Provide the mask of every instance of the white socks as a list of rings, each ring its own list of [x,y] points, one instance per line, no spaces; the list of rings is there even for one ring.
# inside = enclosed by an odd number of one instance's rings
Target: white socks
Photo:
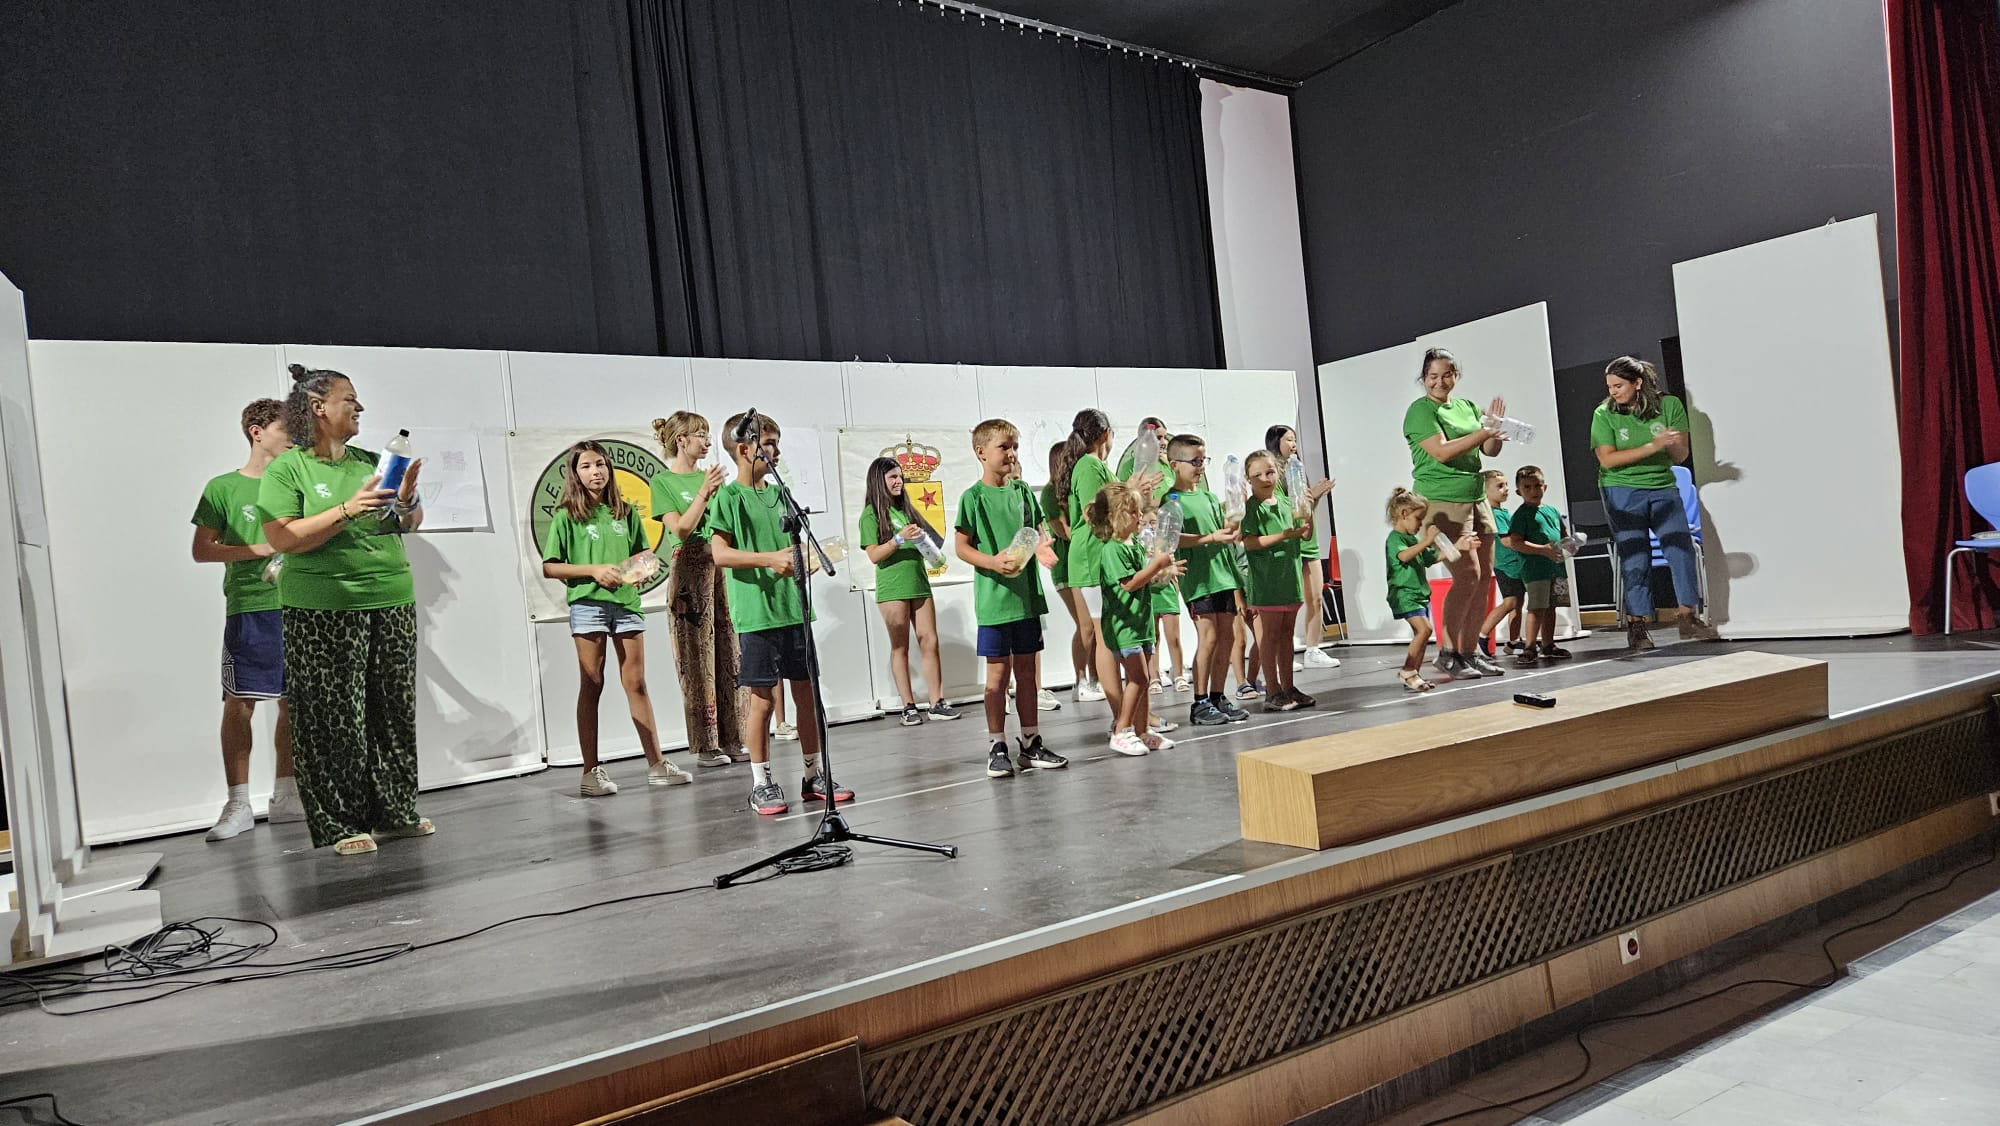
[[[817,754],[803,756],[805,775],[809,778],[816,777],[819,772],[819,758]]]
[[[228,802],[239,802],[247,805],[249,801],[249,786],[245,784],[229,786],[227,798]]]
[[[296,785],[295,776],[278,776],[274,779],[273,798],[296,795]]]
[[[770,764],[767,760],[766,762],[754,762],[750,764],[753,781],[753,787],[768,785],[772,780]]]
[[[1038,737],[1039,732],[1038,727],[1023,727],[1021,739],[1024,745]]]

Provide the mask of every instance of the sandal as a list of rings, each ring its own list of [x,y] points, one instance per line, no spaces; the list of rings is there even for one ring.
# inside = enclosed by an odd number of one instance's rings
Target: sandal
[[[427,818],[419,818],[417,821],[406,825],[390,827],[379,831],[382,836],[394,838],[413,838],[431,835],[436,831],[433,822]]]
[[[340,839],[333,847],[336,854],[343,856],[362,855],[377,852],[377,844],[373,836],[367,833],[359,833]]]
[[[1399,671],[1399,679],[1406,690],[1414,692],[1421,692],[1430,690],[1435,687],[1433,683],[1423,678],[1419,672],[1405,669]]]

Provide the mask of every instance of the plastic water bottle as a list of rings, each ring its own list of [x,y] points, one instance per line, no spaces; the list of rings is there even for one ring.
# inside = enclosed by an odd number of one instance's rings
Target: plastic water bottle
[[[1225,522],[1239,525],[1245,516],[1248,487],[1242,463],[1238,457],[1232,454],[1227,456],[1224,461],[1221,496]]]
[[[1024,566],[1040,541],[1040,534],[1038,528],[1031,526],[1024,526],[1015,535],[1009,545],[999,553],[999,558],[1011,560],[1018,559]]]
[[[1588,535],[1579,531],[1571,531],[1565,535],[1558,541],[1557,546],[1565,557],[1574,557],[1580,548],[1588,542]]]
[[[1309,487],[1305,468],[1295,453],[1286,460],[1283,473],[1284,489],[1292,503],[1295,515],[1302,517],[1310,514],[1312,505],[1308,497]]]
[[[636,553],[619,565],[620,578],[627,585],[641,585],[658,575],[662,567],[662,562],[652,550],[643,550]]]
[[[1170,555],[1177,553],[1181,541],[1185,520],[1179,501],[1179,493],[1169,493],[1167,499],[1173,502],[1161,505],[1157,520],[1157,550]]]
[[[920,525],[912,524],[905,527],[914,526],[919,528],[919,533],[912,542],[923,559],[928,574],[939,574],[945,568],[945,562],[937,546],[923,530]]]
[[[1448,563],[1456,562],[1463,556],[1452,539],[1441,535],[1434,541],[1434,546],[1438,549],[1442,561]]]
[[[1158,433],[1155,427],[1147,425],[1142,430],[1134,446],[1131,477],[1157,468],[1161,457],[1161,451]]]
[[[1529,424],[1513,418],[1483,414],[1481,421],[1482,427],[1499,432],[1507,441],[1525,444],[1534,441],[1535,429]]]
[[[381,466],[381,479],[377,488],[389,490],[398,490],[413,459],[409,431],[401,430],[385,444],[384,451],[387,456]]]
[[[264,583],[276,585],[279,581],[286,557],[282,554],[273,554],[263,569],[260,577]]]

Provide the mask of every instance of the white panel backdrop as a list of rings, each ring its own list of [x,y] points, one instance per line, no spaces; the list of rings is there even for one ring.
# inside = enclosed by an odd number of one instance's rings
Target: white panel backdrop
[[[576,762],[572,719],[577,667],[563,623],[530,623],[520,529],[525,501],[512,490],[507,435],[519,426],[633,430],[684,406],[702,411],[718,431],[727,415],[755,404],[787,428],[789,457],[809,456],[816,437],[820,475],[835,480],[840,427],[922,425],[963,430],[985,416],[1010,417],[1026,430],[1025,479],[1037,488],[1046,481],[1046,444],[1066,434],[1075,409],[1106,402],[1122,443],[1139,416],[1159,413],[1171,426],[1200,428],[1218,451],[1251,449],[1268,423],[1297,413],[1292,372],[1116,371],[675,359],[437,350],[158,343],[32,342],[31,366],[43,434],[91,434],[91,442],[45,443],[42,450],[84,832],[97,842],[207,826],[224,797],[217,750],[220,569],[187,562],[188,518],[202,482],[242,463],[237,413],[249,399],[285,393],[288,360],[349,371],[367,408],[365,439],[399,427],[472,429],[480,437],[492,530],[419,534],[409,543],[424,641],[419,697],[421,779],[427,788]],[[882,627],[871,597],[851,591],[846,572],[814,581],[826,696],[833,719],[869,717],[895,700]],[[950,587],[938,595],[947,696],[965,700],[980,690],[969,587]],[[664,630],[654,630],[649,675],[664,745],[684,746],[679,694]],[[637,753],[620,692],[606,691],[600,719],[606,757]],[[1066,686],[1070,620],[1052,607],[1046,679]],[[271,715],[264,714],[258,734],[252,792],[260,806],[269,796]],[[822,534],[855,538],[837,511],[815,521]],[[143,474],[104,450],[143,451]]]
[[[1876,219],[1873,214],[1675,265],[1674,280],[1693,433],[1692,460],[1702,504],[1711,611],[1725,637],[1820,636],[1891,632],[1907,628],[1909,607],[1902,549],[1900,458]],[[1837,555],[1806,547],[1811,535],[1843,528]]]
[[[1522,464],[1538,465],[1549,481],[1549,498],[1568,515],[1570,495],[1556,442],[1556,412],[1546,304],[1539,303],[1421,336],[1412,343],[1321,365],[1320,391],[1331,467],[1342,580],[1352,640],[1407,642],[1408,628],[1390,616],[1386,601],[1386,565],[1382,546],[1388,531],[1383,508],[1393,487],[1411,483],[1410,452],[1402,434],[1402,419],[1410,404],[1423,393],[1419,380],[1422,353],[1431,346],[1451,349],[1465,373],[1453,394],[1485,406],[1495,395],[1506,399],[1509,414],[1538,428],[1534,443],[1510,443],[1484,465],[1512,476]],[[1565,611],[1569,634],[1579,628],[1575,609]],[[1448,574],[1441,565],[1432,571],[1439,578]]]

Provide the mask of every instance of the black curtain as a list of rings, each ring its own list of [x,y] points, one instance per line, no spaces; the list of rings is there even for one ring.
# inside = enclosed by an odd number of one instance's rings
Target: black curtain
[[[70,338],[289,341],[787,358],[1193,366],[1221,362],[1196,77],[1185,69],[883,0],[595,0],[428,5],[354,1],[66,4],[23,0],[0,23],[0,266],[27,291],[34,334]]]

